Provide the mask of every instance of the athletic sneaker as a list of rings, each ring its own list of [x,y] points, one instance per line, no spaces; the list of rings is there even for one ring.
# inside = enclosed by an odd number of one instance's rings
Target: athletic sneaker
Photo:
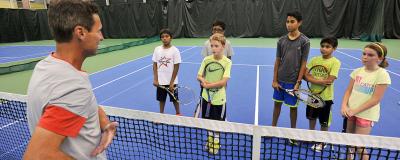
[[[220,147],[219,138],[212,138],[212,143],[209,143],[209,151],[208,149],[209,153],[213,154],[217,154],[219,150]]]
[[[208,151],[209,147],[212,143],[213,141],[213,137],[212,136],[208,136],[207,141],[205,145],[204,149]]]
[[[310,148],[313,150],[317,152],[320,152],[328,146],[323,143],[317,143],[315,144]]]

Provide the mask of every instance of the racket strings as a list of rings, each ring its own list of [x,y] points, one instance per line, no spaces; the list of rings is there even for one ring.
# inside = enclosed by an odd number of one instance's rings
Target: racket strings
[[[297,91],[299,92],[295,92],[295,93],[299,99],[305,102],[309,105],[313,107],[320,108],[318,107],[323,107],[324,105],[324,101],[320,98],[317,96],[312,94],[312,93],[307,92],[303,92]]]
[[[170,96],[175,100],[179,102],[180,104],[187,105],[191,103],[195,100],[195,95],[193,90],[188,87],[184,86],[179,86],[175,87],[173,91],[169,90],[169,87],[162,86],[158,86],[161,88],[167,91],[169,95]]]
[[[309,70],[309,72],[315,79],[321,80],[326,79],[329,77],[329,73],[328,69],[324,66],[320,65],[317,65],[313,67]],[[310,83],[312,82],[307,82],[307,85],[310,91],[315,94],[320,94],[325,90],[327,86],[318,84]]]
[[[212,83],[217,82],[223,79],[223,75],[225,71],[224,67],[219,63],[217,62],[211,62],[207,64],[204,69],[204,75],[203,73],[204,78],[207,82]],[[214,97],[221,88],[221,87],[217,88],[212,88],[206,89],[206,91],[208,98],[208,104],[210,104]]]
[[[217,62],[210,62],[205,68],[204,73],[204,77],[206,80],[207,81],[213,83],[211,82],[216,82],[222,79],[224,72],[224,67],[220,64]]]
[[[187,104],[189,104],[193,102],[195,98],[194,92],[190,89],[186,87],[180,87],[175,90],[175,94],[176,92],[178,96],[177,99],[178,99],[180,103],[182,103],[186,105]]]

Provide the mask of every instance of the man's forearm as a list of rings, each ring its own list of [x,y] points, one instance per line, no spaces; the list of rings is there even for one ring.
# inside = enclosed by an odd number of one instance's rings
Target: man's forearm
[[[39,160],[44,159],[48,159],[67,160],[72,159],[74,158],[65,153],[61,150],[60,151],[60,147],[66,137],[65,136],[61,135],[40,127],[36,127],[34,132],[28,144],[23,157],[24,160],[38,159]]]
[[[273,82],[277,82],[278,80],[278,68],[280,64],[280,60],[276,59],[274,66],[274,67]]]
[[[158,81],[158,74],[157,71],[158,73],[157,68],[157,63],[154,62],[153,65],[153,71],[154,81]]]
[[[172,75],[170,82],[170,84],[173,84],[177,76],[179,68],[179,64],[174,64],[174,67]]]
[[[104,110],[99,106],[98,108],[98,112],[99,116],[100,126],[102,130],[106,127],[106,125],[110,123],[110,122]]]
[[[306,68],[306,64],[307,62],[306,61],[302,61],[301,68],[300,66],[300,70],[297,80],[297,82],[302,80],[305,73]]]

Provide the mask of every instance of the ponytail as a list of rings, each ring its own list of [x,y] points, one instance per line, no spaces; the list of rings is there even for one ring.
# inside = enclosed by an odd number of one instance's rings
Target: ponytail
[[[388,67],[389,65],[389,64],[386,58],[384,57],[382,61],[379,65],[379,67],[384,68]]]

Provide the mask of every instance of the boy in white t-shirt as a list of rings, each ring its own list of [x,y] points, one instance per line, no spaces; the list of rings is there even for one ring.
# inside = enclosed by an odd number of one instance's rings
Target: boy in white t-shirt
[[[163,44],[163,45],[156,47],[154,51],[152,59],[153,63],[153,74],[154,78],[153,85],[157,87],[157,99],[160,103],[160,113],[164,113],[165,102],[168,92],[156,86],[163,86],[168,88],[173,93],[174,88],[178,83],[178,76],[177,78],[179,67],[179,63],[181,63],[181,58],[179,50],[174,46],[171,45],[172,37],[172,33],[167,29],[162,29],[160,32],[160,38]],[[170,94],[170,101],[172,101],[175,107],[176,115],[180,115],[179,103],[173,99]],[[177,97],[179,95],[174,95]]]

